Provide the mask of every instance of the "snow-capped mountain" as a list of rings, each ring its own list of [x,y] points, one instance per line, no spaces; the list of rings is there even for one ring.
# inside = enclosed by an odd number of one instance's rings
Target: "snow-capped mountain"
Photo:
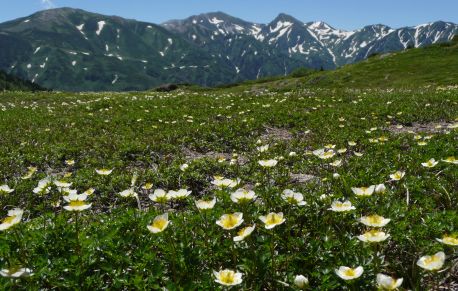
[[[275,75],[287,74],[300,67],[332,69],[342,65],[357,62],[374,54],[402,50],[450,40],[458,33],[458,25],[440,21],[417,26],[395,29],[380,24],[367,26],[356,31],[343,31],[321,21],[305,23],[286,14],[281,14],[268,24],[253,23],[219,12],[196,15],[183,20],[171,20],[160,25],[98,14],[70,8],[61,8],[39,12],[29,16],[0,24],[0,69],[49,88],[68,90],[143,90],[166,82],[189,83],[211,86]]]
[[[185,20],[170,21],[161,25],[167,29],[181,35],[190,41],[201,45],[211,51],[220,51],[221,46],[225,46],[229,43],[240,38],[251,38],[251,45],[258,42],[263,44],[264,52],[286,55],[293,60],[305,63],[307,67],[329,69],[362,60],[373,54],[401,50],[413,47],[418,47],[451,40],[458,31],[458,26],[453,23],[439,21],[414,27],[408,27],[393,29],[383,24],[370,25],[356,31],[348,31],[337,29],[322,21],[304,23],[287,14],[281,14],[267,25],[247,22],[219,12],[198,15],[190,17]]]

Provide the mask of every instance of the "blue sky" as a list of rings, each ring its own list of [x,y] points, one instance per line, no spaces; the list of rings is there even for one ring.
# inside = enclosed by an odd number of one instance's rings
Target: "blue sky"
[[[160,23],[170,19],[180,19],[196,14],[214,11],[222,11],[234,16],[253,22],[266,23],[272,20],[281,12],[289,14],[305,22],[320,20],[324,21],[335,27],[349,30],[358,28],[369,24],[382,23],[394,27],[410,26],[438,20],[444,20],[458,23],[458,0],[386,0],[380,1],[364,0],[228,0],[93,0],[13,0],[3,3],[0,13],[0,22],[9,20],[28,15],[40,10],[52,7],[73,7],[103,14],[114,15],[156,23]]]

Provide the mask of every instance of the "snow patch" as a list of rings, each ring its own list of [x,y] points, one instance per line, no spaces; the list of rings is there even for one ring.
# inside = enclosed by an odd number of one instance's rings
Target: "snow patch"
[[[35,55],[41,48],[42,47],[37,47],[33,54]]]
[[[215,17],[211,18],[213,19],[209,19],[209,22],[212,24],[217,25],[224,22],[223,20],[220,20]]]
[[[106,22],[104,21],[99,21],[98,24],[98,30],[96,32],[97,35],[100,35],[103,29],[106,24]]]
[[[113,80],[112,79],[112,84],[115,84],[118,80],[119,78],[117,74],[115,74],[115,76]]]
[[[75,66],[77,63],[77,61],[72,61],[72,66]]]

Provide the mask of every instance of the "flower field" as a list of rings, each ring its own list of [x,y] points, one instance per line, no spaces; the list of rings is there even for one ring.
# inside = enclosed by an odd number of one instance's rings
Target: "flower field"
[[[77,289],[216,290],[221,289],[250,290],[455,290],[458,286],[458,88],[419,88],[415,90],[338,89],[297,89],[286,91],[264,88],[236,87],[231,89],[181,90],[170,93],[142,92],[120,93],[4,93],[0,95],[0,289]]]

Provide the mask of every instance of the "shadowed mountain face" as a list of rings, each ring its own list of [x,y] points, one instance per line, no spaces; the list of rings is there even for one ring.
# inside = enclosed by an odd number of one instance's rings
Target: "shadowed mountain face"
[[[92,13],[77,9],[64,8],[43,11],[29,16],[0,24],[0,69],[48,88],[73,91],[128,90],[143,90],[165,83],[194,83],[205,86],[210,86],[274,75],[284,75],[299,67],[331,69],[342,65],[356,62],[376,53],[402,50],[409,47],[417,47],[450,40],[458,31],[458,26],[452,23],[438,22],[412,27],[393,29],[383,25],[373,25],[351,32],[336,29],[323,22],[304,23],[288,15],[281,14],[269,24],[254,24],[219,12],[198,15],[182,20],[174,20],[159,25]]]

